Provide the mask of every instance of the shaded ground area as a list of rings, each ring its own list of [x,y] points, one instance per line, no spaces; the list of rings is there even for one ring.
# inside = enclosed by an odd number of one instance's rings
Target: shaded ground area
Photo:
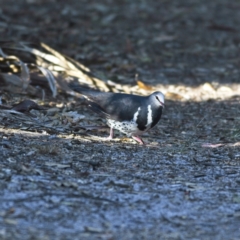
[[[109,1],[20,1],[1,1],[1,35],[13,40],[44,41],[51,46],[83,63],[92,69],[96,76],[105,80],[110,79],[118,84],[136,87],[134,75],[138,73],[141,80],[155,89],[160,89],[167,97],[165,110],[161,121],[158,126],[143,137],[147,145],[141,146],[119,134],[112,142],[103,141],[103,137],[108,135],[107,131],[64,131],[60,133],[39,130],[35,127],[26,127],[17,116],[1,117],[0,166],[0,239],[240,239],[240,175],[239,76],[239,47],[240,37],[238,28],[240,20],[239,15],[240,3],[236,1],[219,0],[215,1]],[[102,124],[101,120],[87,110],[83,101],[60,95],[56,99],[46,98],[45,106],[55,106],[73,101],[68,110],[76,109],[86,117],[81,124]],[[9,102],[19,101],[27,96],[1,92]]]

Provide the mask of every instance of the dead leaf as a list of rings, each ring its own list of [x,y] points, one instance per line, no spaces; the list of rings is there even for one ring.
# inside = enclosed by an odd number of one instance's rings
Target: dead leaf
[[[226,86],[222,86],[218,88],[217,91],[217,92],[222,93],[232,93],[233,90],[229,87]]]
[[[8,84],[20,87],[21,83],[21,79],[16,75],[11,73],[1,73],[1,75],[7,84]]]
[[[181,95],[177,93],[171,92],[167,92],[165,95],[165,96],[167,99],[176,100],[181,100],[185,98]]]
[[[28,112],[33,109],[37,110],[41,110],[44,108],[41,108],[38,104],[31,100],[25,100],[17,104],[13,107],[12,106],[12,110],[14,110],[20,112]]]
[[[63,168],[67,168],[72,167],[68,164],[61,164],[54,162],[49,162],[44,164],[51,167]]]
[[[11,225],[16,225],[18,222],[16,220],[7,218],[3,220],[5,221],[4,222]]]
[[[142,82],[143,81],[138,80],[136,81],[138,86],[138,87],[145,90],[149,90],[149,91],[153,89],[153,87]]]
[[[208,29],[222,31],[236,32],[237,30],[234,28],[229,26],[216,24],[215,25],[214,23],[210,25],[209,24]]]
[[[47,79],[51,90],[54,98],[55,96],[56,98],[57,92],[57,88],[56,81],[51,71],[47,69],[40,66],[37,66],[37,67]]]
[[[153,39],[153,41],[158,42],[173,41],[175,38],[175,36],[167,35],[160,35],[156,37]]]
[[[220,144],[209,143],[205,143],[201,145],[203,146],[201,147],[215,148],[224,146],[226,144],[218,143]]]
[[[210,82],[205,82],[207,83],[204,83],[202,87],[204,89],[202,90],[209,91],[214,91],[215,93],[215,90],[212,85],[213,84],[208,83]]]
[[[24,91],[28,88],[30,81],[30,77],[29,70],[27,66],[27,64],[26,64],[21,61],[20,60],[21,69],[21,73],[22,87]]]

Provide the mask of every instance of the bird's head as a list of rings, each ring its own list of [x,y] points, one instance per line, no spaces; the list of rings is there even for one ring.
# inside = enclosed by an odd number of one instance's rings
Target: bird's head
[[[151,101],[154,105],[159,107],[160,106],[164,108],[164,94],[160,92],[155,92],[150,95],[150,99]]]

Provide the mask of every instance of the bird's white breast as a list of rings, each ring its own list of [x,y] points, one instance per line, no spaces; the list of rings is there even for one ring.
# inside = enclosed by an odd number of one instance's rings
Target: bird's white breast
[[[112,128],[119,130],[121,132],[122,132],[127,135],[140,135],[144,132],[138,129],[137,119],[141,110],[140,106],[137,111],[134,113],[133,118],[131,121],[122,121],[122,122],[110,119],[107,120],[108,125]]]

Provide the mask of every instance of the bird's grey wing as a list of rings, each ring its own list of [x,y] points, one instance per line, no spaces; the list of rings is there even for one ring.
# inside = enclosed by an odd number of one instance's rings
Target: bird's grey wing
[[[101,117],[106,118],[110,118],[110,115],[106,112],[105,111],[105,110],[101,108],[102,107],[97,104],[97,103],[90,101],[89,100],[89,105],[90,109],[100,115]]]
[[[139,109],[139,107],[141,107],[143,103],[143,97],[138,96],[134,95],[125,94],[117,93],[94,92],[90,94],[91,93],[87,92],[86,97],[89,101],[89,105],[91,106],[92,110],[96,112],[101,115],[101,116],[106,118],[111,119],[118,121],[130,121],[133,119],[134,115]]]
[[[119,121],[129,121],[133,120],[134,114],[137,113],[142,104],[143,97],[138,96],[134,95],[124,94],[113,94],[113,95],[109,97],[106,99],[102,99],[102,103],[99,103],[100,105],[109,116],[110,119],[113,119]]]
[[[118,121],[128,121],[132,120],[134,115],[138,110],[139,106],[141,106],[143,98],[144,97],[134,95],[118,93],[105,92],[101,92],[93,90],[86,89],[79,87],[81,88],[74,88],[74,90],[82,94],[89,102],[89,104],[92,110],[97,113],[101,116],[105,118],[112,119]]]
[[[94,90],[82,87],[78,85],[71,84],[70,87],[70,88],[79,93],[87,100],[88,100],[89,106],[91,109],[93,111],[100,115],[100,116],[105,118],[109,118],[109,116],[101,106],[101,104],[98,104],[100,100],[106,98],[106,94],[107,95],[110,93],[101,92]]]

